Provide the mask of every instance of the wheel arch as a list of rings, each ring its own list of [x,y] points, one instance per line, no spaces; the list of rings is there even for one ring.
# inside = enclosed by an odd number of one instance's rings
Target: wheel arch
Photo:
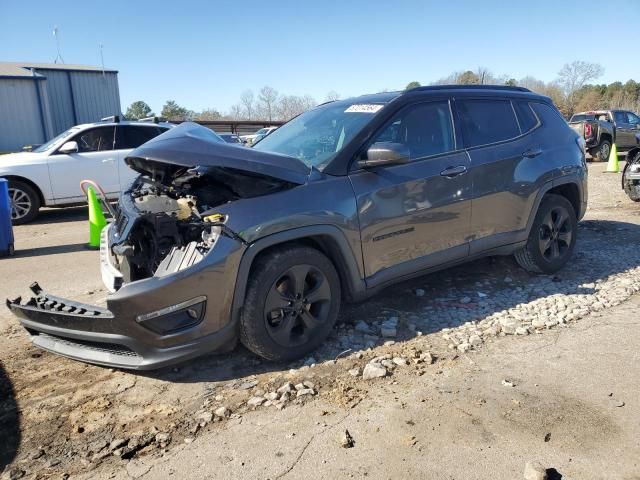
[[[38,195],[40,202],[41,207],[46,205],[45,198],[43,194],[42,190],[36,183],[29,179],[18,175],[6,175],[2,177],[9,181],[13,180],[22,182],[28,185],[33,188]]]
[[[327,256],[337,270],[341,283],[344,298],[349,301],[355,301],[365,297],[366,285],[361,275],[361,265],[351,247],[345,235],[338,227],[330,225],[313,225],[284,231],[265,237],[254,242],[246,249],[241,259],[236,279],[231,312],[232,321],[237,322],[240,318],[249,278],[256,261],[261,256],[267,254],[274,249],[289,245],[305,245],[316,249]]]
[[[533,207],[529,215],[526,231],[526,235],[528,236],[541,203],[545,195],[552,194],[560,195],[566,198],[572,205],[576,214],[577,219],[580,220],[584,214],[585,209],[583,191],[580,180],[575,175],[570,175],[545,183],[539,190]]]
[[[600,140],[598,144],[598,147],[604,140],[608,140],[612,145],[613,143],[613,137],[611,133],[607,132],[600,134]]]
[[[631,164],[635,163],[636,157],[638,158],[638,162],[640,162],[640,147],[635,147],[628,151],[625,157],[625,166],[622,172],[621,179],[621,187],[624,191],[625,174],[627,170]]]

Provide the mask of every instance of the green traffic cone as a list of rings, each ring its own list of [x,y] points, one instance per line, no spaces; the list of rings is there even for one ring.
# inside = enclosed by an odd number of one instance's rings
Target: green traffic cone
[[[89,213],[89,242],[88,247],[94,249],[100,249],[100,235],[102,230],[107,224],[107,222],[101,208],[100,204],[92,187],[89,187],[87,192]]]
[[[608,173],[619,173],[619,169],[618,158],[617,148],[615,143],[613,143],[611,148],[606,171]]]

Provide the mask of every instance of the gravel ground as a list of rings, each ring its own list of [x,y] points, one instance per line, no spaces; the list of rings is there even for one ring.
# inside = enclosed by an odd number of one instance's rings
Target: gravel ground
[[[468,443],[486,449],[504,448],[507,443],[519,462],[537,457],[518,430],[541,431],[554,423],[574,427],[575,441],[569,445],[574,454],[598,459],[611,450],[610,438],[619,439],[619,469],[610,477],[601,476],[603,459],[597,469],[586,460],[574,474],[571,478],[640,478],[637,464],[624,456],[638,447],[618,417],[603,419],[597,401],[583,385],[553,372],[562,366],[558,358],[543,362],[530,354],[531,372],[521,366],[514,377],[505,375],[505,352],[529,352],[546,339],[569,338],[588,322],[624,324],[640,286],[640,251],[640,206],[629,201],[619,188],[620,175],[602,174],[603,164],[590,165],[590,203],[585,220],[580,223],[577,248],[570,265],[554,276],[533,276],[519,269],[511,258],[488,258],[392,287],[368,302],[344,307],[338,326],[328,342],[308,359],[287,366],[263,362],[240,347],[230,355],[202,357],[179,367],[141,374],[86,365],[43,352],[31,346],[21,328],[6,309],[0,312],[0,429],[6,441],[0,444],[0,468],[8,463],[4,475],[43,478],[65,474],[107,478],[113,474],[165,478],[183,455],[205,453],[205,440],[235,442],[234,448],[218,450],[211,468],[249,478],[278,478],[293,473],[301,437],[311,442],[305,426],[313,419],[340,437],[338,442],[357,452],[351,462],[339,456],[340,463],[307,464],[331,477],[344,475],[398,478],[397,470],[365,468],[367,456],[357,448],[363,437],[347,435],[341,430],[348,416],[374,419],[378,429],[398,432],[407,426],[389,408],[399,402],[412,409],[412,417],[439,418],[437,440],[430,445],[409,430],[403,443],[414,449],[434,449],[427,478],[473,478],[488,478],[486,469],[475,472],[473,462],[446,469],[446,438],[462,449]],[[38,223],[15,228],[17,257],[0,260],[0,297],[16,297],[35,279],[49,292],[91,303],[104,302],[96,253],[82,248],[87,235],[84,209],[47,210]],[[511,419],[521,429],[489,428],[482,446],[482,426],[459,429],[458,411],[470,412],[482,396],[473,383],[465,383],[469,365],[480,365],[485,379],[515,393],[521,383],[548,376],[560,384],[548,384],[548,394],[582,388],[581,395],[562,399],[544,397],[514,398],[536,412]],[[239,451],[234,434],[264,442],[265,422],[298,439],[275,446],[272,468]],[[403,452],[374,446],[369,432],[367,439],[370,464],[402,465]],[[613,379],[636,376],[637,344],[619,360],[629,368],[617,373],[610,363],[591,358]],[[628,404],[638,398],[637,382],[629,381],[624,402],[613,395],[608,401]],[[485,397],[484,411],[495,417],[512,411],[499,402],[495,408]],[[264,466],[263,470],[228,470],[239,460]],[[496,467],[493,478],[520,478],[523,473]],[[433,377],[458,379],[454,389],[435,385]],[[406,465],[413,469],[422,464],[409,454]],[[434,477],[438,466],[448,474]],[[624,335],[608,348],[625,343]],[[572,349],[581,350],[574,340],[568,342]],[[294,465],[284,472],[274,467]],[[512,468],[512,457],[502,462]],[[602,445],[595,440],[600,432]]]

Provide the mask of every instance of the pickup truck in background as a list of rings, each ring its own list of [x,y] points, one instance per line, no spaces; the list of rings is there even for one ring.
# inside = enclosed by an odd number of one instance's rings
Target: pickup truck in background
[[[615,143],[618,151],[629,151],[640,145],[638,137],[640,133],[640,117],[633,112],[622,110],[599,110],[574,114],[569,121],[569,126],[585,139],[587,151],[596,161],[607,161],[610,153],[612,144]]]

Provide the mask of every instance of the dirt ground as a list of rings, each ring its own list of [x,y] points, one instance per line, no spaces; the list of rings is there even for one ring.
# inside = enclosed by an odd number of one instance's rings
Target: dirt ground
[[[18,323],[4,307],[0,312],[0,470],[6,465],[5,476],[36,478],[182,478],[345,478],[521,479],[526,461],[539,461],[550,469],[550,478],[581,479],[640,479],[640,396],[639,375],[640,320],[637,315],[640,296],[536,335],[498,337],[465,354],[449,347],[442,330],[492,314],[492,305],[468,311],[456,303],[457,316],[449,316],[451,292],[479,291],[496,298],[495,310],[553,296],[553,282],[523,273],[510,258],[482,260],[395,286],[365,303],[344,308],[335,334],[314,356],[315,366],[266,364],[241,348],[226,356],[206,356],[177,367],[143,374],[85,365],[34,348]],[[83,248],[87,238],[86,209],[46,210],[36,223],[15,228],[17,256],[0,260],[0,298],[15,298],[35,279],[49,292],[100,305],[107,296],[100,279],[97,252]],[[640,241],[640,205],[630,202],[619,187],[620,175],[602,173],[603,164],[590,164],[590,206],[580,228],[575,259],[559,274],[557,296],[567,291],[578,294],[585,286],[640,267],[640,254],[632,250]],[[355,323],[397,313],[404,327],[428,310],[447,320],[418,324],[422,334],[404,328],[392,344],[377,343],[373,349],[356,352],[345,338]],[[428,350],[436,360],[396,369],[390,377],[369,381],[351,376],[347,371],[383,354],[411,356]],[[295,382],[310,381],[316,394],[298,398],[281,410],[270,407],[249,408],[248,397],[273,390],[286,381]],[[207,417],[206,413],[225,405],[231,411],[230,418]],[[352,448],[342,448],[339,440],[347,429],[355,442]],[[543,285],[526,296],[528,285]]]

